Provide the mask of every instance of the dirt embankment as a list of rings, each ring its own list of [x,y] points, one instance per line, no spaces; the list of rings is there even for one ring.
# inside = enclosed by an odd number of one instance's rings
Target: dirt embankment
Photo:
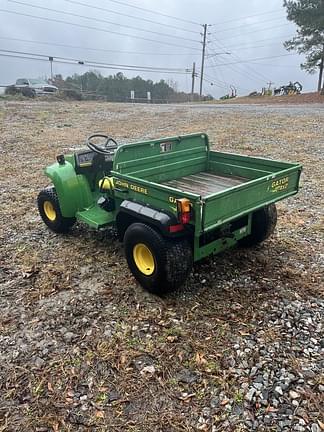
[[[239,97],[223,101],[217,101],[217,103],[234,104],[280,104],[284,105],[309,104],[324,104],[324,95],[322,95],[318,92],[314,92],[310,93],[304,93],[297,95],[275,96],[265,96],[243,97]],[[215,103],[214,101],[210,103]]]

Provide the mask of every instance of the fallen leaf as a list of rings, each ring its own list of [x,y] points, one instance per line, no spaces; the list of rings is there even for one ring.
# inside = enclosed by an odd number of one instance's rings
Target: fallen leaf
[[[205,359],[203,354],[197,352],[195,356],[195,360],[198,365],[202,365],[207,363],[207,360]]]
[[[51,382],[48,382],[47,385],[48,390],[51,392],[53,392],[53,388]]]
[[[324,423],[319,420],[317,420],[319,425],[322,431],[323,429],[324,431]]]
[[[105,415],[103,411],[97,410],[95,413],[95,417],[100,418],[104,418]]]
[[[107,387],[101,386],[103,387],[99,387],[98,389],[100,392],[104,392],[108,391],[108,387]]]

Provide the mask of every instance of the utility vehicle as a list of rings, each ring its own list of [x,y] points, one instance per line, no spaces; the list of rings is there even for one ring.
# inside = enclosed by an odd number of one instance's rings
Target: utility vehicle
[[[95,229],[101,229],[114,225],[123,244],[129,268],[139,283],[150,292],[161,294],[176,288],[185,282],[194,262],[210,255],[219,253],[238,244],[245,247],[259,244],[272,234],[277,220],[275,202],[297,193],[302,166],[298,164],[220,152],[210,150],[208,138],[205,133],[201,133],[117,146],[116,142],[108,136],[98,134],[90,136],[87,141],[87,148],[67,155],[58,155],[56,163],[45,168],[45,173],[54,185],[39,192],[38,201],[39,213],[47,226],[56,233],[66,233],[77,220]]]

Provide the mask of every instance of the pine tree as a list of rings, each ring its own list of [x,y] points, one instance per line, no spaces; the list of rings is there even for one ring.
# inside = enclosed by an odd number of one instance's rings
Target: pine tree
[[[315,73],[319,68],[318,91],[324,88],[323,76],[324,64],[324,0],[284,0],[284,6],[287,10],[287,17],[289,21],[293,21],[298,27],[297,34],[293,39],[286,41],[284,45],[287,50],[296,50],[298,53],[306,55],[306,61],[300,67],[310,73]]]

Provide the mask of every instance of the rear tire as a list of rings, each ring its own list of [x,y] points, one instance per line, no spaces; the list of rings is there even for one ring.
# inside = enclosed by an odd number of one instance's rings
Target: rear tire
[[[41,191],[38,196],[37,201],[39,213],[42,219],[47,226],[53,231],[57,233],[66,233],[74,224],[76,220],[75,218],[69,218],[63,217],[60,209],[59,202],[56,191],[54,187],[49,187]]]
[[[166,239],[158,232],[149,226],[142,223],[133,223],[127,229],[124,238],[124,245],[125,253],[129,268],[138,282],[148,291],[155,294],[161,295],[179,288],[186,280],[192,268],[192,250],[189,242],[185,239]]]
[[[251,234],[244,238],[239,240],[238,244],[243,247],[251,247],[261,243],[273,234],[277,221],[277,212],[275,204],[269,204],[271,205],[262,208],[258,210],[252,214],[252,219]]]

